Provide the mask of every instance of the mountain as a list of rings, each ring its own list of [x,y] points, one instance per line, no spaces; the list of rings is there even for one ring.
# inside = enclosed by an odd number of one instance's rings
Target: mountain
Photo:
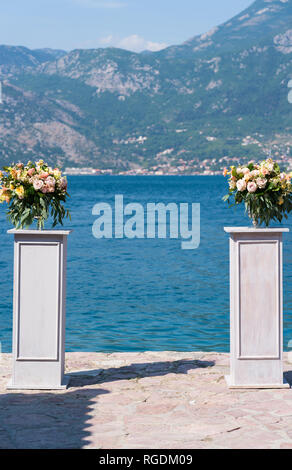
[[[21,69],[27,67],[35,67],[42,63],[47,61],[59,59],[63,55],[67,53],[61,50],[45,49],[41,49],[31,50],[27,48],[22,46],[18,46],[0,45],[0,70],[1,74],[6,73],[13,72],[17,72]]]
[[[230,20],[219,26],[212,29],[208,32],[190,39],[180,46],[176,47],[170,47],[162,53],[168,56],[183,55],[203,54],[204,56],[209,53],[214,54],[217,50],[221,54],[227,52],[239,52],[243,49],[257,45],[277,45],[274,40],[277,35],[283,36],[288,27],[292,27],[291,21],[292,7],[290,0],[256,0],[252,5]],[[282,48],[280,41],[278,47]]]
[[[37,55],[39,60],[41,63],[47,61],[53,60],[55,59],[56,60],[62,57],[62,56],[66,55],[67,52],[63,50],[59,49],[43,48],[41,49],[36,49],[33,51],[35,55]]]
[[[204,34],[193,38],[178,46],[172,46],[159,52],[135,53],[116,48],[77,50],[67,53],[63,51],[33,50],[5,46],[0,46],[0,72],[3,79],[3,103],[0,109],[0,161],[4,162],[23,157],[36,158],[40,156],[64,166],[85,166],[123,170],[132,168],[173,167],[216,169],[235,157],[261,158],[271,151],[276,158],[283,156],[285,161],[292,164],[292,108],[288,101],[288,83],[292,76],[292,0],[256,0],[252,5],[234,18]]]

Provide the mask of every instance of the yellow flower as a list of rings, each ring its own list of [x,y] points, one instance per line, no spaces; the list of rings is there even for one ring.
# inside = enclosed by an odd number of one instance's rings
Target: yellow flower
[[[0,191],[0,203],[4,202],[5,200],[8,204],[9,203],[11,198],[11,194],[9,190],[10,189],[8,189],[4,187]]]
[[[11,169],[10,174],[11,172],[11,176],[15,179],[17,178],[17,171],[15,169]]]
[[[284,201],[285,200],[281,197],[280,199],[279,197],[278,204],[279,205],[283,205]]]
[[[12,184],[10,184],[10,189],[13,190],[15,189],[15,186]]]
[[[57,168],[56,167],[53,171],[53,174],[55,177],[57,179],[61,177],[61,171]]]
[[[19,199],[23,199],[24,195],[24,188],[21,184],[19,187],[17,187],[15,191]]]

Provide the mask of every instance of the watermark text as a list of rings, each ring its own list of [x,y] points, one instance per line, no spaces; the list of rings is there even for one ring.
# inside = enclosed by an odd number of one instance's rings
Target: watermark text
[[[169,238],[174,239],[182,239],[181,246],[182,250],[193,250],[198,248],[200,244],[200,204],[196,203],[170,203],[166,204],[162,203],[147,203],[145,209],[141,203],[134,202],[124,205],[124,200],[123,195],[116,195],[115,198],[114,208],[108,203],[102,202],[95,204],[92,210],[92,215],[99,217],[94,221],[92,229],[93,236],[98,239],[105,238],[152,239],[156,238],[163,239]]]

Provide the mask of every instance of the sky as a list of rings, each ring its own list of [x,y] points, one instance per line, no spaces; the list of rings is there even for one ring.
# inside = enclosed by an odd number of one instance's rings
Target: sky
[[[253,0],[0,0],[0,44],[21,45],[34,49],[47,47],[57,49],[71,50],[79,48],[119,47],[137,52],[147,49],[152,51],[159,50],[170,45],[179,44],[194,36],[205,32],[229,19],[243,10],[253,2]]]

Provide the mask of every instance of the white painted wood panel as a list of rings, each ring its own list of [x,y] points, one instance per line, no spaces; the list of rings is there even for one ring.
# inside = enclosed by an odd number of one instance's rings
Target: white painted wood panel
[[[19,243],[19,270],[18,277],[19,281],[18,318],[18,352],[17,359],[27,359],[36,360],[40,359],[57,360],[58,356],[59,299],[60,290],[59,286],[60,276],[59,269],[60,243],[37,243],[33,244],[29,243]]]
[[[238,242],[239,254],[239,289],[240,293],[239,300],[239,346],[238,357],[243,358],[280,358],[279,347],[279,262],[278,257],[279,245],[278,241],[251,241],[251,242]]]

